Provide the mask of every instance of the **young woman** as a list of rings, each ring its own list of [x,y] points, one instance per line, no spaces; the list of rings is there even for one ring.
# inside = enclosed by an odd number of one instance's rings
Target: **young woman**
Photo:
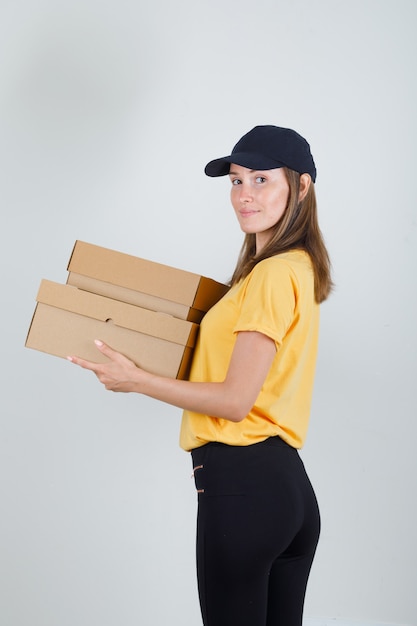
[[[229,175],[231,182],[231,201],[245,238],[228,293],[208,312],[202,322],[189,381],[169,379],[148,373],[98,340],[97,348],[109,358],[105,364],[96,364],[74,357],[68,357],[75,363],[94,372],[108,390],[141,393],[184,409],[181,428],[181,446],[192,454],[195,481],[198,494],[197,569],[201,610],[204,626],[300,626],[308,577],[319,537],[320,521],[316,498],[297,450],[304,444],[309,417],[318,339],[319,305],[331,291],[330,262],[318,224],[314,186],[317,171],[307,142],[294,130],[273,126],[256,126],[239,140],[230,155],[210,162],[204,171],[211,177]]]

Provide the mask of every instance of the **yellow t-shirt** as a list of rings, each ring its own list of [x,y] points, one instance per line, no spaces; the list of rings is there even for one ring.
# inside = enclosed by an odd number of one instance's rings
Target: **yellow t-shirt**
[[[190,381],[220,382],[225,379],[237,333],[243,331],[255,331],[263,333],[276,341],[277,352],[264,384],[253,407],[245,419],[238,423],[223,419],[188,411],[183,412],[180,436],[180,446],[187,451],[212,441],[221,442],[231,445],[249,445],[277,435],[293,447],[301,448],[304,442],[308,425],[312,394],[318,341],[319,309],[314,297],[314,276],[309,254],[300,250],[293,250],[264,260],[258,263],[248,276],[232,287],[228,292],[203,318],[191,368]]]

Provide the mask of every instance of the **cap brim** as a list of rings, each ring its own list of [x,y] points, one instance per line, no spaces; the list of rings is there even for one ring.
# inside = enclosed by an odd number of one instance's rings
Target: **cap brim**
[[[278,162],[263,155],[255,153],[250,153],[240,152],[210,161],[206,166],[204,171],[207,176],[215,177],[222,176],[229,174],[230,168],[230,164],[233,163],[254,170],[268,170],[283,167],[285,167],[284,163]]]

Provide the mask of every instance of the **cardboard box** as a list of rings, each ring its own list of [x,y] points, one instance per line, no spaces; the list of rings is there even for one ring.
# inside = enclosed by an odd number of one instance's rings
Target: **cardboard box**
[[[94,339],[100,339],[135,362],[139,366],[153,373],[174,378],[187,378],[194,345],[198,334],[198,325],[192,322],[175,318],[167,314],[153,311],[81,290],[71,285],[63,285],[43,279],[39,288],[36,307],[25,344],[28,347],[61,357],[75,355],[96,362],[103,362],[107,360],[97,349],[94,344]]]
[[[229,289],[226,285],[199,275],[84,242],[76,241],[68,266],[69,275],[66,283],[87,291],[155,311],[164,312],[180,319],[199,323],[204,315]]]

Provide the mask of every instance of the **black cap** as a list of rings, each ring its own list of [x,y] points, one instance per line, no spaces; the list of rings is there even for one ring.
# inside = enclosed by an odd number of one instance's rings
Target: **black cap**
[[[205,168],[205,173],[209,176],[214,177],[228,175],[231,163],[255,170],[266,170],[283,167],[297,171],[301,174],[308,173],[314,183],[316,179],[316,169],[308,142],[294,130],[268,125],[255,127],[241,138],[234,147],[230,156],[227,156],[210,161]]]

